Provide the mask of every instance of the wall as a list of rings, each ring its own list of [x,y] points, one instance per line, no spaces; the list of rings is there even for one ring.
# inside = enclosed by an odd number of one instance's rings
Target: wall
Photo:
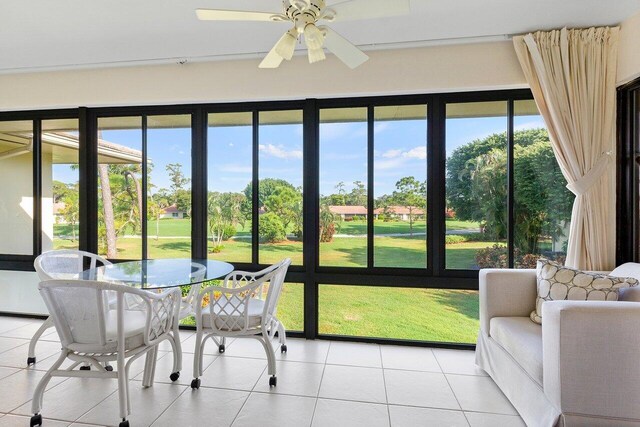
[[[48,313],[45,304],[39,294],[37,287],[39,282],[38,275],[34,272],[8,271],[0,271],[0,312],[8,312],[32,314],[40,315]]]
[[[33,225],[33,193],[32,154],[28,152],[14,157],[0,159],[0,180],[3,184],[0,188],[0,253],[22,255],[32,253],[33,243],[32,235]]]
[[[619,45],[618,72],[617,84],[620,85],[640,77],[640,12],[625,20],[621,25]]]
[[[372,58],[358,69],[350,70],[331,55],[324,62],[309,65],[305,56],[297,56],[290,62],[284,62],[279,70],[258,70],[259,59],[128,67],[0,75],[0,111],[92,106],[134,105],[293,99],[390,94],[405,94],[450,91],[464,91],[526,87],[526,83],[510,41],[367,52]]]

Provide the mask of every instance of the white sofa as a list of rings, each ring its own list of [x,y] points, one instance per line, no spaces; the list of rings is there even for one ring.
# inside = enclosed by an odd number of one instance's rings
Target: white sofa
[[[480,271],[480,330],[476,352],[476,363],[489,374],[518,411],[528,426],[640,426],[640,288],[633,288],[623,291],[619,302],[552,301],[542,304],[542,326],[531,321],[528,316],[535,307],[536,293],[536,270],[485,269]],[[640,264],[627,263],[608,273],[615,276],[640,278]]]

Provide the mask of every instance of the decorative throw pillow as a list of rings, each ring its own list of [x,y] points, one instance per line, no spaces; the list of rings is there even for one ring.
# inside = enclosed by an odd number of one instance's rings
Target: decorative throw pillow
[[[609,276],[601,273],[586,272],[564,266],[555,262],[540,258],[537,263],[537,289],[536,308],[530,315],[531,320],[538,324],[542,324],[542,304],[546,301],[563,300],[592,301],[618,301],[619,289],[637,286],[640,282],[636,279],[630,278]]]

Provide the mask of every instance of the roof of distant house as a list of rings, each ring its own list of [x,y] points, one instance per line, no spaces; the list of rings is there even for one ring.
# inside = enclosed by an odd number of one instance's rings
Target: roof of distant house
[[[363,206],[328,206],[331,213],[342,215],[367,215],[367,209]]]
[[[412,207],[410,212],[409,207],[401,206],[387,206],[387,210],[390,214],[403,215],[413,214],[414,215],[422,215],[426,212],[424,210],[416,207]],[[379,208],[374,210],[374,214],[384,214],[384,208]]]
[[[176,204],[174,204],[172,205],[167,207],[163,209],[163,212],[167,214],[178,213],[182,213],[185,211],[178,209],[178,208]]]

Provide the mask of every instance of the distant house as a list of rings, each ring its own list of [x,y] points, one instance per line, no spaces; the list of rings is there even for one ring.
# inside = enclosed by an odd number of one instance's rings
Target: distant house
[[[185,211],[180,210],[175,204],[163,209],[163,213],[160,216],[160,218],[164,218],[183,219],[185,215]]]
[[[403,206],[388,206],[386,209],[387,213],[391,214],[396,218],[405,221],[409,221],[409,216],[410,214],[414,215],[414,219],[417,217],[422,217],[426,214],[424,210],[416,207],[411,207],[411,208]],[[374,218],[377,219],[378,215],[386,213],[384,208],[379,208],[374,210]]]
[[[329,211],[336,215],[340,215],[342,219],[351,219],[355,216],[361,216],[365,218],[367,217],[367,211],[366,207],[362,206],[329,206]]]

